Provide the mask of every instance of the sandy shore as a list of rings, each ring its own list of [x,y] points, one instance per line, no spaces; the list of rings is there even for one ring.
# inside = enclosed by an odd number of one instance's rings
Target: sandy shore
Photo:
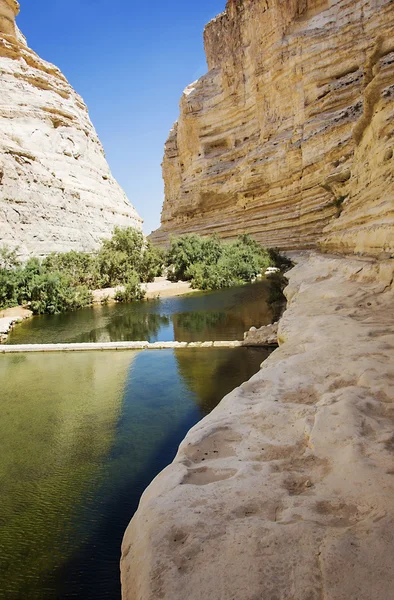
[[[189,282],[176,282],[174,283],[169,281],[164,277],[156,277],[154,282],[142,284],[142,288],[146,290],[146,299],[150,299],[158,297],[168,297],[185,295],[194,291],[191,287]],[[124,286],[119,286],[112,288],[107,288],[93,291],[93,303],[100,303],[107,299],[107,301],[113,301],[115,295],[118,290],[122,290]]]
[[[164,277],[157,277],[152,283],[144,284],[143,286],[146,290],[146,298],[151,298],[159,296],[164,297],[178,296],[183,295],[196,291],[192,289],[189,282],[184,282],[180,281],[174,283],[169,281]]]
[[[28,309],[21,306],[18,306],[14,307],[0,310],[0,319],[5,318],[14,318],[18,319],[18,317],[24,319],[28,318],[32,316],[32,311]]]

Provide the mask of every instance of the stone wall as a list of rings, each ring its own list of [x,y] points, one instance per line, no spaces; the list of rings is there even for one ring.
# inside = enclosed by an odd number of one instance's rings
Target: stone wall
[[[95,248],[103,237],[109,237],[115,225],[141,227],[142,221],[111,174],[104,152],[88,114],[87,108],[82,99],[73,89],[58,68],[40,58],[29,48],[14,22],[20,6],[13,0],[0,0],[0,245],[18,246],[22,259],[32,255],[44,256],[51,251],[82,250],[90,251]]]
[[[394,8],[391,0],[228,0],[226,11],[206,26],[204,36],[209,72],[185,90],[180,103],[180,116],[166,143],[163,170],[165,193],[161,228],[151,235],[154,242],[165,243],[171,233],[197,232],[203,234],[214,232],[227,239],[248,231],[264,244],[288,250],[316,247],[322,239],[325,249],[376,254],[393,251],[393,164]]]

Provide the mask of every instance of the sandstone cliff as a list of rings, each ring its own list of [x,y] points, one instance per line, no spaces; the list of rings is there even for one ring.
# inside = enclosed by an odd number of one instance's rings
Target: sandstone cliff
[[[90,119],[86,106],[80,96],[74,91],[58,68],[37,56],[26,44],[14,21],[20,7],[15,0],[0,0],[0,245],[6,243],[12,247],[19,246],[22,258],[31,255],[44,255],[51,251],[63,251],[73,249],[88,251],[94,249],[102,238],[110,236],[115,225],[141,227],[142,221],[111,174],[104,152]]]
[[[185,89],[180,105],[180,116],[166,144],[163,170],[165,193],[161,228],[152,235],[153,242],[164,243],[170,233],[198,232],[204,234],[216,231],[223,237],[232,237],[245,230],[267,245],[287,249],[315,247],[321,239],[324,249],[377,254],[394,251],[393,141],[394,127],[394,9],[391,0],[229,0],[225,12],[208,24],[204,34],[209,73]]]

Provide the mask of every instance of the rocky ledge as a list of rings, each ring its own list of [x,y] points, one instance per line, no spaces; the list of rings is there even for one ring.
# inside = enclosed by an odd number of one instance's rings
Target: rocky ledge
[[[391,597],[394,583],[392,530],[394,522],[394,365],[393,259],[381,262],[313,255],[289,272],[288,307],[279,325],[279,348],[263,364],[260,372],[226,397],[213,412],[189,432],[174,461],[150,484],[124,537],[121,565],[124,600],[186,599],[249,600],[386,600]]]
[[[278,346],[278,323],[273,323],[259,328],[251,327],[249,331],[244,333],[244,337],[243,346],[249,346],[253,347],[260,346]]]

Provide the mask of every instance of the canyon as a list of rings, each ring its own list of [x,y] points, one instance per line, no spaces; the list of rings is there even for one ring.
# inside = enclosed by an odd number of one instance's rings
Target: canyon
[[[0,0],[0,244],[17,249],[22,261],[30,256],[46,256],[49,252],[76,250],[91,251],[98,247],[103,238],[110,237],[115,226],[142,228],[142,220],[113,177],[105,157],[104,151],[89,117],[87,108],[81,97],[75,92],[59,69],[41,58],[29,48],[15,21],[19,8],[17,0]]]
[[[160,229],[152,234],[152,242],[167,244],[169,236],[188,232],[206,235],[215,232],[227,239],[247,231],[265,245],[286,250],[314,248],[350,253],[389,254],[394,248],[393,156],[394,78],[394,10],[390,0],[285,0],[228,0],[226,11],[207,25],[204,37],[209,72],[185,89],[180,104],[180,115],[167,140],[163,164],[165,195]]]
[[[166,245],[171,235],[216,233],[228,239],[246,231],[265,244],[294,252],[295,267],[287,273],[287,308],[278,325],[278,347],[261,366],[258,374],[225,397],[217,407],[187,434],[173,461],[147,488],[124,536],[121,563],[123,600],[197,600],[208,598],[219,600],[388,600],[394,586],[392,531],[394,520],[393,438],[394,408],[394,203],[393,199],[394,75],[394,4],[388,0],[228,0],[225,12],[208,24],[204,34],[209,72],[186,89],[180,103],[180,116],[166,144],[163,166],[165,193],[161,227],[150,236],[154,243]]]
[[[180,115],[167,140],[163,165],[165,195],[161,226],[151,237],[153,243],[166,246],[171,235],[197,233],[231,239],[245,231],[264,244],[292,254],[296,265],[287,273],[287,308],[279,323],[246,334],[246,345],[261,334],[280,345],[262,364],[259,373],[230,393],[186,435],[174,459],[145,490],[123,539],[121,564],[122,600],[372,600],[388,600],[393,593],[394,456],[394,200],[393,196],[394,124],[394,4],[392,0],[228,0],[225,11],[209,23],[203,33],[209,72],[184,90],[180,105]],[[42,59],[29,48],[15,21],[20,6],[16,0],[0,0],[0,243],[17,249],[22,259],[55,251],[94,250],[116,225],[141,228],[142,221],[111,174],[105,155],[84,103],[58,68]],[[161,364],[154,372],[166,376],[154,390],[154,400],[171,393],[171,376]],[[53,375],[42,365],[50,397],[65,369],[53,361]],[[126,380],[124,353],[115,360],[116,388]],[[191,347],[176,368],[187,373],[194,367],[195,356]],[[189,409],[178,391],[176,416]],[[16,316],[9,313],[2,315],[4,334]],[[127,437],[139,450],[147,441],[132,434]],[[131,510],[121,478],[122,510]],[[33,360],[25,378],[27,388],[37,369]],[[142,479],[139,471],[132,487],[133,494]],[[206,383],[196,373],[195,390]],[[99,390],[110,388],[101,376]],[[97,434],[94,418],[85,420]],[[9,547],[18,549],[12,533]],[[137,380],[134,391],[145,388]]]

